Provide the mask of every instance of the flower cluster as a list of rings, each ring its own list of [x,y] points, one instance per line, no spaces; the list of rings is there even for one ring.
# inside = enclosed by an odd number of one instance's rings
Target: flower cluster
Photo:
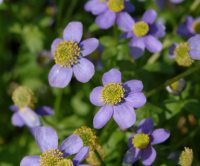
[[[12,123],[16,126],[21,126],[25,125],[31,128],[31,132],[37,144],[43,153],[39,156],[26,156],[21,161],[20,166],[90,166],[81,164],[86,159],[90,165],[94,165],[94,160],[96,163],[104,158],[103,146],[99,144],[95,131],[89,127],[83,126],[77,129],[58,146],[58,136],[55,130],[51,127],[43,126],[41,121],[38,115],[45,116],[54,114],[54,112],[50,107],[46,106],[35,108],[36,98],[31,89],[23,86],[19,86],[13,91],[12,98],[14,105],[9,107],[14,113],[12,117]],[[157,12],[152,9],[145,11],[140,19],[131,16],[130,13],[134,11],[134,7],[129,0],[89,0],[85,5],[85,10],[96,16],[96,24],[102,29],[107,29],[111,27],[116,23],[124,39],[130,39],[128,46],[132,55],[135,60],[141,56],[146,49],[151,53],[157,53],[162,51],[163,45],[160,40],[165,34],[165,26],[162,21],[157,21]],[[110,69],[102,75],[102,85],[97,87],[93,86],[88,98],[93,105],[100,107],[93,119],[93,128],[98,129],[103,128],[112,117],[119,127],[121,132],[125,132],[135,124],[139,113],[138,109],[146,104],[147,98],[143,90],[144,86],[142,81],[136,78],[123,82],[121,71],[115,67]],[[56,38],[52,43],[50,52],[48,52],[48,58],[53,58],[55,63],[48,74],[48,82],[51,87],[60,88],[64,88],[69,85],[73,75],[80,83],[87,83],[92,79],[95,73],[95,66],[87,57],[99,47],[99,40],[96,38],[91,38],[81,41],[83,34],[83,24],[78,21],[73,21],[68,23],[63,32],[62,38]],[[123,163],[132,164],[141,159],[143,165],[147,166],[151,165],[155,160],[157,155],[153,145],[161,143],[167,140],[170,136],[170,132],[162,128],[153,130],[154,126],[152,117],[143,120],[139,123],[137,131],[133,133],[127,142],[129,148],[124,157]],[[200,60],[200,34],[200,18],[194,19],[191,17],[187,17],[186,22],[180,25],[177,31],[178,34],[190,38],[185,42],[179,43],[173,43],[169,50],[169,54],[180,66],[189,67],[194,63],[194,60]],[[185,80],[179,78],[168,85],[166,89],[172,94],[177,95],[183,90],[185,84]],[[181,163],[192,163],[192,152],[187,150],[180,156]],[[183,0],[170,0],[170,3],[180,4]],[[158,3],[166,3],[164,1]],[[187,154],[190,155],[188,159]]]

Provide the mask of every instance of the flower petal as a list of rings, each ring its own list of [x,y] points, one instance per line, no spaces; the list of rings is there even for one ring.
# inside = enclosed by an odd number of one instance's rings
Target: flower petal
[[[86,11],[90,12],[94,15],[98,15],[104,12],[107,8],[107,6],[105,2],[101,2],[98,0],[89,0],[85,5],[84,7]]]
[[[151,144],[154,145],[152,144],[157,144],[161,143],[165,141],[169,138],[170,134],[170,132],[164,129],[157,129],[153,131],[152,136],[152,140]]]
[[[84,58],[81,58],[77,64],[73,66],[73,68],[74,74],[77,80],[83,83],[85,83],[89,81],[93,76],[95,72],[94,67],[94,65],[88,60]]]
[[[200,35],[196,35],[192,37],[188,40],[188,41],[190,49],[189,54],[191,55],[192,59],[199,60],[200,60],[200,43],[199,45],[200,41]]]
[[[93,122],[93,124],[94,128],[99,129],[105,126],[105,124],[109,121],[113,114],[113,107],[111,106],[107,106],[109,105],[101,107],[99,111],[98,111],[94,117]]]
[[[98,16],[97,17],[95,21],[98,26],[103,29],[107,29],[111,27],[115,22],[116,18],[116,13],[113,12],[109,10],[106,10],[105,12]]]
[[[94,88],[90,94],[90,99],[91,103],[97,106],[103,106],[104,104],[102,100],[101,99],[101,92],[103,88],[104,87],[100,86],[95,88]]]
[[[20,116],[18,112],[15,112],[13,115],[11,120],[13,125],[16,126],[21,127],[25,124],[23,120]]]
[[[143,150],[141,156],[143,165],[148,166],[152,165],[152,164],[156,158],[156,154],[157,156],[155,149],[153,147],[149,146],[147,149]]]
[[[142,107],[146,102],[146,98],[144,94],[142,93],[132,93],[128,95],[125,99],[130,106],[136,108]]]
[[[126,82],[123,84],[124,90],[125,88],[126,93],[134,93],[141,92],[143,88],[143,84],[142,81],[138,80],[131,80]]]
[[[20,163],[20,166],[40,166],[40,157],[38,156],[27,156],[23,158]]]
[[[54,53],[58,44],[64,40],[60,38],[55,38],[57,39],[54,39],[51,45],[51,53],[54,57]]]
[[[157,14],[155,10],[149,9],[151,10],[147,10],[143,15],[142,20],[148,23],[148,24],[152,24],[156,19],[157,18]]]
[[[45,106],[41,107],[40,107],[35,110],[36,113],[42,116],[54,115],[52,114],[54,114],[54,111],[51,107]]]
[[[71,68],[63,67],[62,67],[59,65],[55,64],[51,69],[49,73],[48,78],[50,86],[54,87],[63,88],[67,86],[71,80],[72,76],[72,72],[73,73]]]
[[[33,128],[33,134],[36,140],[37,145],[38,145],[42,152],[47,151],[45,150],[56,149],[58,148],[58,137],[56,132],[53,128],[45,126],[40,126],[42,127],[37,127]]]
[[[104,74],[102,78],[103,85],[105,85],[109,83],[121,83],[121,72],[117,69],[112,69],[107,72],[105,73]]]
[[[79,43],[82,37],[83,31],[83,26],[81,22],[70,22],[66,27],[64,30],[63,34],[63,38],[68,41],[73,41]]]
[[[126,12],[120,12],[117,17],[117,22],[119,29],[120,29],[125,32],[129,32],[132,31],[133,25],[135,23],[132,17]]]
[[[135,10],[135,6],[129,1],[125,1],[124,4],[125,2],[125,9],[124,10],[129,13],[131,13]]]
[[[15,105],[11,105],[10,107],[9,105],[9,109],[14,112],[18,111],[19,110],[18,106]]]
[[[39,116],[32,110],[28,107],[26,107],[18,111],[18,114],[20,117],[28,127],[35,127],[40,125],[41,124],[40,121]]]
[[[164,35],[165,37],[166,32],[165,31],[166,27],[165,26],[162,22],[158,22],[156,23],[151,25],[150,28],[150,34],[151,34],[156,37],[159,38],[163,37]]]
[[[145,44],[143,38],[134,38],[130,41],[129,45],[131,49],[131,55],[132,55],[134,59],[138,59],[143,53],[145,49]]]
[[[90,38],[88,39],[87,39],[83,41],[80,43],[81,53],[82,56],[86,56],[92,53],[99,45],[99,41],[95,38]]]
[[[80,163],[86,158],[90,148],[88,147],[90,146],[86,146],[82,148],[81,149],[76,155],[73,159],[73,161],[75,164],[75,165]]]
[[[141,152],[140,151],[140,150],[133,147],[131,148],[127,151],[123,160],[124,162],[128,164],[132,164],[137,161],[139,157]]]
[[[143,120],[142,120],[139,125],[138,128],[137,133],[142,133],[151,134],[153,130],[154,127],[153,120],[152,118],[148,118]]]
[[[77,135],[75,134],[73,134],[71,135],[63,141],[60,147],[60,149],[64,154],[65,157],[78,153],[83,146],[83,142],[81,138]]]
[[[113,117],[114,119],[121,129],[126,129],[130,127],[134,124],[136,120],[136,116],[135,112],[133,108],[126,104],[119,104],[121,105],[114,106],[114,115]]]
[[[158,39],[151,35],[149,35],[145,37],[145,40],[144,38],[146,48],[150,51],[148,52],[154,53],[158,52],[162,50],[162,44]]]

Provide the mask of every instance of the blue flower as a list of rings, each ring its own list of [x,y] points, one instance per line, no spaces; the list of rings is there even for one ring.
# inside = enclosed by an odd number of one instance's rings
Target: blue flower
[[[127,38],[131,38],[129,45],[131,49],[131,54],[135,60],[136,59],[139,58],[143,53],[145,49],[146,48],[149,52],[154,53],[158,52],[162,50],[162,43],[157,39],[164,36],[165,34],[165,27],[162,23],[158,22],[155,22],[156,18],[157,18],[157,14],[155,10],[147,10],[143,15],[141,20],[135,22],[135,20],[127,13],[123,12],[119,14],[118,25],[121,30],[126,33],[125,37]]]

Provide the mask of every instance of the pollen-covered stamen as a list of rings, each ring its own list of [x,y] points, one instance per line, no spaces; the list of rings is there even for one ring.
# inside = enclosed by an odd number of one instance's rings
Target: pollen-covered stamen
[[[63,67],[70,67],[75,64],[78,63],[78,58],[80,55],[80,48],[76,42],[70,41],[62,41],[64,42],[60,42],[57,46],[55,51],[54,54],[55,63]]]
[[[40,166],[55,166],[64,159],[63,157],[63,153],[61,152],[57,149],[50,149],[52,150],[48,150],[41,154],[43,155],[40,155]]]
[[[195,33],[196,33],[200,34],[200,20],[198,20],[194,22],[192,26],[193,29]]]
[[[104,104],[115,105],[121,102],[125,95],[125,91],[123,87],[122,88],[122,84],[118,83],[110,83],[106,85],[105,85],[102,91],[101,92],[101,97],[104,103]]]
[[[79,128],[74,131],[74,135],[75,134],[81,137],[82,140],[84,144],[84,146],[90,146],[90,150],[94,150],[96,147],[97,141],[97,137],[95,133],[91,128],[84,126],[80,128]]]
[[[114,12],[118,12],[122,11],[125,7],[124,2],[124,0],[108,0],[108,1],[107,5],[110,10]]]
[[[58,162],[56,166],[73,166],[74,165],[72,161],[73,160],[67,159],[62,159],[62,160]]]
[[[133,31],[136,36],[139,37],[145,36],[149,31],[149,26],[146,22],[142,21],[138,21],[140,22],[136,22],[133,26]]]
[[[138,134],[137,134],[133,137],[132,142],[133,146],[136,148],[140,149],[144,149],[148,146],[150,142],[150,138],[149,135],[142,133]]]
[[[12,95],[12,99],[15,105],[16,105],[21,108],[26,107],[31,107],[31,108],[33,107],[35,102],[35,98],[33,93],[31,89],[28,88],[23,86],[18,86],[20,87],[17,87],[14,91]]]
[[[186,43],[182,43],[177,46],[174,51],[175,55],[175,59],[178,64],[178,65],[187,67],[191,65],[193,62],[193,61],[190,56],[189,53],[190,47],[189,49],[189,45],[186,41]]]

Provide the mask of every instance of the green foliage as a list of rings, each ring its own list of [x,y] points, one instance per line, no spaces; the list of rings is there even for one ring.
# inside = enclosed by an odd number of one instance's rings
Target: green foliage
[[[42,0],[38,1],[34,0],[6,0],[0,7],[0,95],[0,166],[13,166],[18,165],[23,157],[27,155],[39,155],[40,151],[30,133],[26,127],[20,128],[12,126],[11,119],[13,112],[9,111],[9,106],[13,104],[11,100],[11,93],[16,85],[23,85],[27,86],[33,90],[37,97],[37,106],[47,105],[54,108],[55,112],[55,116],[42,118],[43,124],[54,127],[58,132],[60,140],[62,140],[72,133],[75,129],[84,125],[91,127],[94,115],[98,109],[89,102],[89,95],[93,88],[101,84],[101,80],[102,74],[112,68],[119,68],[123,75],[123,81],[134,79],[142,80],[144,84],[144,90],[146,94],[153,90],[156,92],[148,96],[146,105],[136,110],[137,116],[137,125],[142,118],[153,117],[156,128],[167,128],[171,133],[170,139],[165,143],[155,147],[158,155],[154,166],[169,166],[177,165],[177,160],[171,160],[167,158],[172,153],[179,155],[183,147],[187,146],[194,150],[194,165],[200,165],[200,148],[199,144],[200,134],[199,120],[200,116],[200,83],[199,71],[194,72],[185,78],[187,83],[186,87],[180,96],[175,96],[166,92],[165,87],[158,90],[156,90],[168,80],[190,69],[180,67],[172,60],[168,59],[168,46],[174,42],[186,41],[175,34],[177,27],[186,14],[196,17],[200,15],[199,5],[195,8],[192,0],[186,0],[182,4],[175,6],[171,4],[160,10],[155,4],[153,0],[147,0],[143,2],[132,0],[136,10],[133,16],[140,16],[147,8],[153,8],[157,10],[159,18],[166,24],[167,36],[163,38],[164,48],[162,52],[153,55],[147,52],[142,57],[136,61],[131,57],[128,45],[128,40],[120,38],[121,32],[115,27],[105,31],[98,28],[94,23],[94,17],[83,9],[86,0],[62,0],[54,1]],[[97,52],[90,56],[94,61],[100,63],[101,67],[97,69],[94,77],[89,83],[83,84],[73,80],[68,87],[61,89],[50,88],[47,78],[50,69],[53,63],[39,63],[38,56],[45,50],[49,51],[53,39],[62,35],[62,32],[67,23],[74,20],[78,20],[84,23],[84,36],[91,36],[99,38],[100,42],[103,47],[103,51]],[[127,146],[128,137],[135,131],[135,126],[127,131],[122,131],[111,121],[102,129],[96,131],[100,141],[106,152],[106,166],[129,166],[122,163],[123,157],[128,147]],[[184,126],[179,126],[182,117],[186,119]],[[138,161],[135,165],[142,165]],[[192,115],[193,119],[187,118]]]

